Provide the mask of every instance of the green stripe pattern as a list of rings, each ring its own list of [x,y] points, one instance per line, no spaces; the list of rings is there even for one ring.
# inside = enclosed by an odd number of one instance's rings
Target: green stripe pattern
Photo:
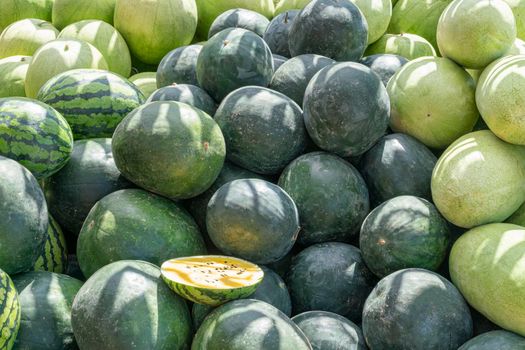
[[[41,88],[37,99],[51,106],[60,112],[71,126],[75,139],[111,137],[116,127],[127,114],[145,102],[145,97],[136,86],[126,79],[114,73],[102,70],[90,69],[75,69],[60,74],[51,79]]]
[[[41,254],[38,258],[33,268],[34,271],[45,271],[59,273],[65,273],[67,266],[67,248],[64,234],[55,219],[49,214],[49,223],[45,245]]]
[[[56,110],[49,106],[33,99],[18,97],[0,98],[0,154],[17,161],[31,171],[37,179],[42,179],[50,176],[62,168],[69,159],[73,148],[73,138],[71,129],[66,120]]]
[[[21,315],[18,294],[11,279],[4,271],[0,270],[0,322],[1,326],[0,333],[0,350],[9,350],[13,348],[18,332],[20,325],[20,319]]]

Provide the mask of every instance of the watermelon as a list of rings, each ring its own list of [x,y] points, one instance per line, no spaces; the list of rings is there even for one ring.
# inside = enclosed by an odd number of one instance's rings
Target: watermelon
[[[394,6],[391,20],[387,32],[396,34],[407,33],[411,33],[419,36],[427,40],[432,46],[437,48],[436,35],[437,25],[440,17],[443,11],[452,0],[400,0],[396,3],[392,2]]]
[[[138,88],[126,79],[116,74],[107,71],[90,69],[74,69],[57,75],[44,84],[38,94],[37,99],[53,107],[63,115],[71,127],[75,139],[111,137],[115,129],[125,116],[145,102],[145,98]]]
[[[471,131],[479,117],[475,101],[475,92],[476,86],[471,76],[462,68],[447,58],[435,57],[422,57],[406,64],[389,81],[387,88],[391,104],[390,126],[393,131],[409,134],[430,148],[444,149],[461,136]]]
[[[220,129],[213,119],[204,112],[183,103],[168,101],[159,101],[149,103],[138,108],[129,114],[115,130],[112,147],[116,165],[124,176],[136,184],[152,192],[174,199],[187,199],[199,195],[211,186],[217,177],[223,165],[226,151],[223,136]]]
[[[289,349],[300,350],[311,350],[312,348],[308,340],[304,334],[289,318],[276,308],[271,305],[261,301],[249,299],[242,299],[227,303],[214,310],[205,320],[197,332],[193,341],[192,350],[218,350],[227,349],[231,350],[266,349],[285,350]]]
[[[250,31],[240,28],[230,28],[222,31],[205,43],[198,58],[196,72],[199,85],[209,93],[218,103],[231,92],[246,85],[267,86],[270,82],[274,70],[272,54],[269,48],[262,38]]]
[[[433,200],[440,213],[450,222],[465,229],[489,223],[502,222],[514,213],[525,201],[525,188],[522,183],[525,176],[524,163],[525,149],[521,146],[517,146],[506,143],[499,139],[488,129],[467,134],[455,141],[443,154],[438,161],[432,175],[431,186]]]
[[[389,199],[403,195],[411,195],[431,200],[431,194],[430,187],[432,172],[437,161],[436,156],[424,145],[409,135],[398,133],[394,133],[383,137],[369,150],[364,154],[359,164],[359,169],[365,180],[369,190],[373,207]]]
[[[132,75],[129,79],[132,83],[136,85],[146,98],[147,98],[157,89],[156,72],[143,72]]]
[[[226,11],[221,14],[212,22],[208,35],[208,39],[224,29],[233,28],[243,28],[251,31],[262,37],[264,34],[270,22],[265,16],[254,11],[239,8]]]
[[[31,57],[29,56],[12,56],[0,60],[0,98],[5,97],[25,97],[25,80]]]
[[[266,181],[258,179],[239,179],[225,184],[217,190],[208,203],[206,219],[207,231],[212,241],[222,252],[248,260],[258,264],[265,264],[277,261],[282,258],[290,251],[296,240],[300,228],[297,208],[289,195],[279,187]]]
[[[297,15],[292,24],[289,35],[289,48],[292,56],[297,56],[303,54],[319,54],[340,61],[356,61],[361,58],[367,46],[368,34],[368,27],[367,22],[359,8],[350,1],[328,0],[313,0]]]
[[[358,6],[366,20],[368,27],[368,45],[378,40],[387,31],[392,15],[392,5],[391,0],[349,0],[353,3]]]
[[[169,51],[175,48],[189,44],[194,36],[197,25],[197,8],[195,0],[159,0],[152,2],[148,0],[116,0],[114,19],[115,28],[120,32],[128,44],[133,55],[143,62],[149,64],[158,64]]]
[[[274,66],[274,70],[276,70],[285,63],[288,59],[288,58],[276,54],[272,54],[273,62]]]
[[[213,306],[217,306],[232,300],[239,299],[251,295],[262,281],[265,273],[256,265],[247,261],[232,257],[215,255],[203,255],[178,258],[169,260],[163,263],[161,267],[162,278],[170,288],[182,297],[195,303]]]
[[[62,29],[71,24],[84,20],[100,20],[113,25],[113,17],[115,9],[115,4],[116,0],[92,0],[88,1],[66,0],[53,0],[52,21],[54,26],[59,29]]]
[[[266,88],[253,86],[238,89],[227,95],[218,108],[214,118],[223,133],[228,151],[227,156],[230,161],[251,171],[262,174],[277,174],[292,160],[303,153],[306,148],[308,135],[304,124],[302,110],[294,101],[282,94]]]
[[[32,56],[39,47],[48,42],[56,39],[59,31],[50,23],[46,21],[38,19],[24,19],[13,23],[6,28],[0,35],[0,58],[21,55],[28,56]]]
[[[495,349],[504,350],[509,350],[520,349],[525,348],[525,338],[520,336],[513,333],[502,330],[497,330],[484,333],[470,340],[461,346],[458,350],[491,350]]]
[[[424,269],[404,269],[389,275],[381,280],[368,297],[364,307],[362,328],[368,346],[372,349],[434,349],[455,350],[466,341],[472,337],[472,319],[467,304],[457,289],[449,281],[437,274]]]
[[[302,245],[332,241],[350,242],[357,234],[361,225],[369,210],[369,199],[367,187],[359,172],[349,163],[343,159],[331,154],[322,152],[313,152],[301,156],[289,164],[280,176],[279,184],[292,198],[296,204],[299,212],[301,231],[298,240]]]
[[[99,20],[83,20],[69,25],[62,30],[58,37],[62,39],[75,39],[84,41],[90,43],[100,51],[104,57],[108,65],[109,70],[125,77],[129,77],[131,70],[131,59],[129,50],[124,39],[116,29],[106,22]]]
[[[60,73],[70,70],[80,68],[108,69],[107,63],[100,51],[90,44],[82,41],[76,40],[57,39],[49,42],[40,47],[35,53],[28,68],[25,86],[25,90],[27,97],[36,98],[40,89],[47,81]]]
[[[107,195],[118,190],[131,187],[131,183],[122,176],[115,165],[111,149],[111,139],[105,138],[75,141],[70,160],[60,171],[44,180],[43,186],[49,209],[60,225],[67,233],[71,233],[76,238],[87,215],[95,203]]]
[[[518,38],[525,40],[525,1],[521,0],[504,0],[510,7],[514,15],[516,23],[517,35]]]
[[[159,88],[170,85],[174,83],[181,84],[185,84],[198,85],[196,70],[197,60],[203,46],[195,44],[187,46],[180,47],[169,52],[164,56],[160,63],[156,73],[156,77],[157,87]]]
[[[15,348],[20,349],[64,350],[77,348],[71,324],[71,307],[76,294],[82,286],[83,282],[68,276],[51,272],[39,271],[41,272],[29,272],[17,275],[13,279],[14,285],[18,291],[21,309],[21,326],[15,344]]]
[[[38,258],[33,267],[33,271],[46,271],[58,273],[64,273],[67,269],[67,262],[68,256],[66,242],[64,234],[55,219],[49,214],[49,223],[47,231],[47,238],[44,246]]]
[[[269,88],[282,93],[296,102],[299,106],[303,106],[303,100],[306,88],[309,82],[316,73],[323,68],[336,63],[334,60],[323,56],[312,54],[306,54],[293,57],[287,61],[280,67],[275,72],[270,83]]]
[[[4,30],[9,25],[19,20],[30,18],[46,20],[47,21],[51,21],[52,9],[54,0],[2,0],[2,10],[0,13],[0,32]]]
[[[23,97],[0,98],[0,154],[18,161],[34,174],[38,180],[52,175],[65,165],[70,157],[73,145],[73,139],[70,126],[60,113],[51,107],[41,102]]]
[[[35,177],[24,167],[14,160],[0,156],[0,200],[2,207],[0,211],[0,243],[0,265],[2,270],[12,275],[30,270],[35,263],[42,250],[47,237],[48,217],[47,207],[43,193]]]
[[[0,330],[2,336],[0,338],[0,346],[4,349],[9,350],[13,349],[16,338],[19,331],[21,314],[20,308],[19,297],[18,293],[9,275],[2,270],[0,270],[0,298],[2,301],[0,308],[0,312],[2,323]]]
[[[442,55],[453,60],[464,67],[472,69],[482,69],[495,60],[503,56],[511,47],[516,37],[516,22],[511,9],[505,1],[501,0],[454,0],[444,10],[439,20],[437,28],[437,44]],[[490,33],[491,40],[487,40],[486,33]]]
[[[363,57],[359,62],[365,65],[372,69],[374,72],[380,76],[381,80],[386,87],[391,77],[404,65],[409,61],[406,58],[402,56],[390,54],[376,54],[369,56]]]
[[[171,291],[168,286],[163,283],[160,277],[160,270],[157,266],[143,261],[126,260],[112,263],[99,270],[85,283],[76,296],[72,306],[71,318],[73,329],[79,348],[84,350],[117,349],[168,349],[179,350],[188,349],[191,342],[191,320],[188,308],[184,300]]]
[[[408,60],[412,60],[424,56],[436,56],[436,52],[432,45],[425,39],[415,34],[403,33],[401,34],[385,34],[378,40],[369,46],[365,52],[365,56],[377,54],[395,54],[404,57]]]
[[[216,0],[212,1],[206,0],[196,0],[198,11],[198,23],[196,37],[200,40],[204,40],[208,37],[209,29],[216,18],[221,14],[228,10],[232,9],[241,8],[251,10],[261,14],[269,18],[273,17],[274,9],[274,5],[273,0]]]
[[[206,91],[195,85],[181,84],[174,84],[163,87],[154,91],[147,100],[147,102],[162,101],[174,101],[188,104],[205,112],[210,115],[214,115],[216,111],[217,107],[216,103]]]
[[[522,297],[525,277],[525,228],[514,224],[496,223],[477,227],[462,235],[455,243],[450,254],[449,263],[451,279],[470,304],[491,321],[509,331],[525,336],[525,303]]]
[[[352,62],[345,62],[331,65],[320,70],[309,83],[305,92],[303,106],[305,123],[309,134],[317,146],[327,151],[332,152],[344,157],[361,155],[371,147],[383,136],[387,128],[390,110],[389,98],[387,92],[378,75],[369,68],[361,64]]]
[[[100,200],[90,211],[83,225],[78,238],[77,253],[79,264],[84,275],[88,278],[100,268],[114,261],[130,259],[148,261],[159,266],[169,258],[197,255],[206,253],[204,242],[196,224],[190,215],[179,205],[167,199],[139,189],[125,189],[111,193]]]
[[[302,251],[294,257],[286,280],[292,300],[293,309],[296,314],[308,311],[317,310],[333,312],[356,322],[360,321],[364,303],[368,295],[374,286],[376,281],[374,276],[364,263],[359,249],[350,244],[331,242],[312,245]]]
[[[304,333],[312,345],[313,350],[337,350],[341,349],[360,350],[364,350],[368,349],[361,329],[351,321],[341,316],[334,313],[323,311],[308,311],[295,316],[292,319]]]
[[[522,120],[522,111],[525,105],[525,93],[521,92],[525,85],[525,55],[517,55],[515,56],[507,56],[492,63],[484,70],[479,79],[476,91],[476,100],[477,106],[482,117],[489,127],[498,137],[507,142],[521,145],[525,145],[525,138],[523,134],[525,131],[525,124]]]
[[[274,17],[264,32],[263,38],[268,45],[272,52],[272,53],[281,55],[285,57],[291,57],[288,40],[290,31],[293,21],[300,11],[298,10],[291,10]]]

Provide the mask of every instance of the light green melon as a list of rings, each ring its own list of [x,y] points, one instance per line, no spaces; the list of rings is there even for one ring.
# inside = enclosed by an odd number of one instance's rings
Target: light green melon
[[[96,19],[104,21],[112,25],[116,0],[54,0],[52,15],[52,21],[56,28],[60,30],[72,23],[87,19],[96,20]]]
[[[378,40],[369,46],[365,52],[364,56],[368,56],[376,54],[393,54],[402,56],[410,60],[425,56],[436,56],[436,52],[433,46],[425,39],[417,35],[404,33],[406,34],[385,34]]]
[[[21,97],[25,97],[25,80],[31,57],[29,56],[13,56],[0,59],[0,98],[5,97],[12,97],[16,96]]]
[[[157,89],[156,72],[144,72],[133,75],[128,79],[135,84],[144,95],[147,98]]]
[[[498,138],[489,130],[481,130],[464,135],[453,143],[440,157],[432,174],[431,187],[433,201],[440,212],[448,221],[459,227],[468,228],[490,223],[502,222],[514,213],[525,201],[525,148],[521,146],[511,145]]]
[[[368,24],[368,44],[372,43],[380,39],[387,30],[392,14],[392,5],[391,0],[349,0],[359,7],[363,14]]]
[[[511,8],[502,0],[454,0],[443,12],[439,20],[437,30],[437,43],[441,54],[453,60],[464,67],[474,69],[482,69],[495,60],[503,56],[510,48],[516,38],[516,23]]]
[[[41,47],[35,52],[28,69],[26,79],[25,90],[27,97],[34,98],[36,97],[40,88],[50,79],[58,74],[72,69],[83,68],[90,68],[107,70],[108,66],[106,61],[100,51],[90,44],[82,41],[76,40],[57,39],[46,44]]]
[[[38,19],[24,19],[11,24],[4,30],[0,36],[0,58],[19,55],[32,56],[37,49],[44,44],[50,41],[55,40],[58,34],[58,30],[50,23],[46,21]]]
[[[98,20],[84,20],[72,24],[64,28],[60,33],[58,37],[62,39],[75,39],[84,41],[91,44],[101,52],[108,64],[109,70],[125,77],[129,77],[131,70],[131,58],[128,46],[120,33],[108,23]]]
[[[30,18],[43,19],[41,20],[51,21],[52,9],[54,0],[0,0],[0,31],[2,31],[9,25],[19,20]]]
[[[516,21],[517,33],[517,37],[521,39],[525,40],[525,0],[504,0],[511,8],[514,15]]]

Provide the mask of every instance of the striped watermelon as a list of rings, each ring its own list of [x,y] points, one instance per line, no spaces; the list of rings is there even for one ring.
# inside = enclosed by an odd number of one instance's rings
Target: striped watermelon
[[[61,169],[69,159],[73,148],[73,138],[70,126],[62,116],[56,110],[41,102],[23,97],[0,98],[0,154],[17,161],[31,171],[37,179],[46,178]]]
[[[21,315],[20,311],[19,296],[11,279],[8,274],[1,270],[0,271],[0,324],[2,325],[0,331],[0,349],[4,349],[8,350],[12,349],[17,336],[20,325],[20,319]]]
[[[48,234],[42,253],[38,258],[33,268],[34,271],[46,271],[58,273],[65,273],[67,266],[67,261],[68,257],[65,237],[60,227],[53,217],[49,214],[49,223],[47,232]]]
[[[60,74],[51,79],[41,88],[37,98],[41,101],[48,104],[58,110],[65,118],[71,126],[75,139],[80,139],[106,137],[111,137],[116,127],[127,114],[145,102],[145,98],[138,88],[126,79],[116,74],[104,70],[88,69],[75,69]]]

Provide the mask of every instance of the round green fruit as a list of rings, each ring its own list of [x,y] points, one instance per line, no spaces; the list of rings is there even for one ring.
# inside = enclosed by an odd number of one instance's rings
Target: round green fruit
[[[507,331],[501,330],[496,330],[484,333],[470,340],[461,346],[458,350],[494,350],[492,349],[509,350],[520,349],[525,348],[525,338],[513,333]]]
[[[0,32],[4,30],[9,25],[17,21],[29,18],[40,19],[47,21],[51,21],[53,4],[55,0],[1,0],[1,6],[2,10],[0,13]]]
[[[410,60],[425,56],[436,56],[435,50],[430,42],[423,38],[414,34],[405,33],[401,34],[385,34],[378,40],[369,46],[365,52],[365,56],[377,54],[391,54],[398,55]]]
[[[60,30],[69,25],[82,20],[100,20],[113,25],[113,17],[115,9],[115,0],[92,0],[88,1],[66,0],[54,0],[52,15],[52,21],[54,26]]]
[[[517,33],[517,37],[525,41],[525,0],[504,0],[510,7],[514,15],[516,23]]]
[[[196,70],[197,60],[203,46],[195,44],[195,45],[184,46],[173,50],[166,54],[160,63],[156,73],[156,81],[158,89],[175,83],[178,84],[183,84],[198,85]]]
[[[240,8],[236,9],[233,9],[226,11],[218,16],[213,22],[208,33],[208,39],[224,29],[233,28],[243,28],[251,31],[262,37],[264,34],[270,22],[265,16],[254,11]]]
[[[146,102],[163,101],[174,101],[188,104],[205,112],[210,115],[214,115],[216,111],[217,107],[216,103],[206,91],[195,85],[183,84],[173,84],[157,89],[151,94]]]
[[[59,31],[50,23],[46,21],[38,19],[24,19],[11,24],[0,34],[0,58],[21,55],[32,56],[39,47],[48,42],[56,39]]]
[[[300,11],[298,10],[292,10],[275,16],[265,30],[263,37],[264,41],[267,43],[273,54],[277,54],[286,57],[291,57],[288,40],[290,31],[293,21]]]
[[[25,81],[27,72],[31,58],[30,56],[11,56],[0,60],[0,98],[7,97],[25,97]]]
[[[392,16],[392,4],[391,0],[349,0],[352,2],[360,9],[368,24],[368,45],[376,41],[383,36],[387,30]]]
[[[46,271],[58,273],[65,273],[67,268],[68,255],[65,237],[59,225],[53,217],[49,214],[49,223],[47,231],[47,238],[44,246],[33,268],[34,271]]]
[[[374,54],[374,55],[363,57],[359,62],[367,66],[380,76],[381,80],[386,87],[388,82],[393,75],[405,65],[409,61],[404,57],[399,55],[391,54]]]
[[[155,72],[143,72],[132,75],[129,79],[132,83],[136,85],[146,98],[149,98],[153,92],[157,89],[157,80]]]
[[[7,273],[0,269],[0,296],[2,303],[0,306],[0,318],[2,322],[0,342],[0,347],[7,350],[13,349],[20,327],[21,313],[18,293],[11,279]]]

